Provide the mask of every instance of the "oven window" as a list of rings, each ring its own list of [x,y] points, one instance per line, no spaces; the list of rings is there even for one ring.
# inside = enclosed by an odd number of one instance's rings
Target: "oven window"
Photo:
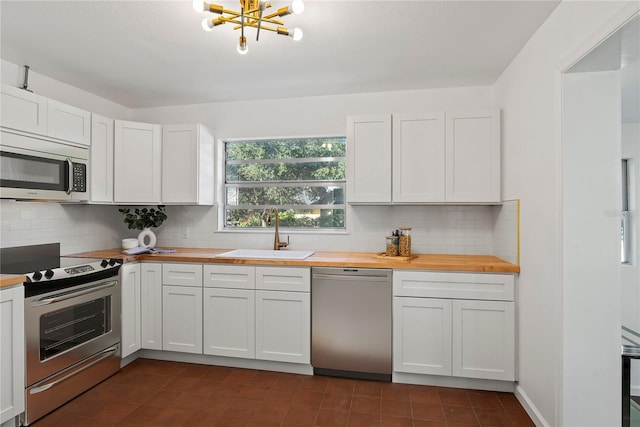
[[[65,351],[78,346],[83,343],[105,334],[111,330],[111,296],[104,297],[45,314],[40,317],[40,360],[43,361]]]

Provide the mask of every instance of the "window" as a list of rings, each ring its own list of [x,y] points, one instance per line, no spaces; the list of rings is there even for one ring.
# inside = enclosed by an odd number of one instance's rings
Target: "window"
[[[630,180],[629,161],[623,158],[621,167],[622,175],[621,179],[622,189],[621,227],[621,262],[624,264],[631,264],[632,243],[632,231],[630,221]]]
[[[279,210],[280,226],[295,229],[345,229],[345,209],[346,139],[342,137],[300,138],[225,141],[225,199],[224,203],[225,229],[252,229],[267,227],[268,210],[274,206]]]

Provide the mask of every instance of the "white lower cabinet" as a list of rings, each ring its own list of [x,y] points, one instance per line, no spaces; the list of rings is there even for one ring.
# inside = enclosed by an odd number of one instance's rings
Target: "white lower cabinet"
[[[394,371],[405,372],[438,375],[451,375],[452,371],[452,300],[404,297],[402,298],[394,298],[393,305],[394,319],[393,348]]]
[[[246,289],[204,288],[204,354],[234,357],[255,359],[255,291]]]
[[[141,295],[140,303],[141,319],[140,325],[141,329],[141,345],[142,349],[162,350],[162,263],[147,263],[145,262],[141,264],[141,287],[140,291]]]
[[[310,292],[288,292],[256,290],[256,359],[298,363],[310,363]]]
[[[164,263],[162,275],[162,346],[163,350],[200,354],[203,352],[203,305],[202,268],[201,264]]]
[[[306,268],[284,267],[265,267],[222,265],[204,265],[204,354],[294,363],[310,363],[310,270]]]
[[[202,352],[202,288],[179,286],[169,286],[163,285],[163,349],[173,351],[198,354]]]
[[[0,424],[13,419],[22,413],[25,409],[24,362],[25,358],[24,305],[24,290],[23,285],[11,288],[0,290],[0,340],[1,344],[0,350]]]
[[[394,313],[393,317],[394,339],[393,347],[394,371],[406,373],[453,376],[459,377],[511,381],[515,381],[515,305],[513,299],[514,275],[457,273],[440,273],[396,270],[394,274]],[[502,300],[485,300],[496,296]],[[452,297],[447,298],[448,291]]]
[[[120,270],[121,284],[121,335],[122,359],[140,350],[141,346],[141,315],[140,308],[141,296],[140,292],[141,288],[141,268],[139,263],[123,264]]]
[[[452,372],[453,376],[514,381],[515,377],[515,323],[514,302],[492,301],[453,300],[453,355]]]

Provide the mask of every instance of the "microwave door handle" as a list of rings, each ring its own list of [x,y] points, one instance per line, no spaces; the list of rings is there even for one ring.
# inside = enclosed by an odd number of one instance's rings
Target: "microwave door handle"
[[[66,190],[65,191],[67,195],[71,194],[73,187],[73,164],[70,158],[67,158],[66,161],[68,165],[68,186]]]

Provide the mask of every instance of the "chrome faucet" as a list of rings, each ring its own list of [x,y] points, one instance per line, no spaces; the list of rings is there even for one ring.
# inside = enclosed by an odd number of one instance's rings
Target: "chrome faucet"
[[[280,250],[280,249],[288,246],[289,242],[289,238],[287,235],[287,242],[281,242],[279,238],[279,216],[277,208],[271,208],[268,213],[267,225],[271,225],[273,215],[275,215],[275,227],[274,246],[274,250]]]

